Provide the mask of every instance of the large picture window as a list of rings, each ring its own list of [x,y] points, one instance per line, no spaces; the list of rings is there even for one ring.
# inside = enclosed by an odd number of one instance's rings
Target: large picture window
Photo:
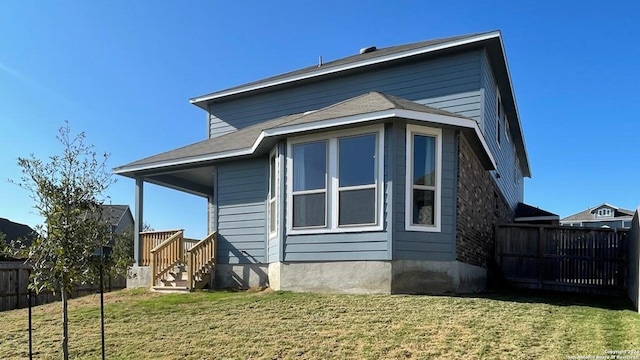
[[[441,156],[441,130],[407,125],[407,144],[406,179],[407,183],[405,212],[407,230],[432,231],[440,231],[441,208],[440,203],[440,182],[441,176],[440,172]]]
[[[294,233],[325,232],[340,232],[378,230],[382,230],[381,190],[383,146],[382,141],[382,126],[373,126],[360,129],[329,133],[321,136],[308,136],[290,140],[287,165],[292,182],[287,182],[291,217],[288,217],[288,229]]]

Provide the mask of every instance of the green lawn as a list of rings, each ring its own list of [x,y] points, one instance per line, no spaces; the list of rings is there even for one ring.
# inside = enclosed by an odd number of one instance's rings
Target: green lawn
[[[494,294],[464,297],[440,296],[333,295],[278,292],[221,292],[163,295],[137,290],[106,294],[107,359],[140,359],[151,358],[174,359],[322,359],[326,358],[401,359],[423,358],[464,359],[565,359],[569,356],[588,355],[604,355],[607,350],[640,350],[640,316],[628,308],[628,303],[621,300],[596,300],[584,297],[508,295]],[[98,296],[70,300],[70,353],[76,359],[100,359],[100,317]],[[58,303],[34,308],[34,350],[36,359],[59,359],[60,317]],[[0,359],[25,359],[28,355],[27,309],[0,313]]]

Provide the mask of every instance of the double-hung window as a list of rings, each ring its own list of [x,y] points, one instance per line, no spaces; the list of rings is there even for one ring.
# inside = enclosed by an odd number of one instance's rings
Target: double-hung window
[[[287,228],[293,233],[369,231],[382,229],[382,209],[383,129],[381,125],[296,138],[289,141],[287,167],[289,172],[287,184],[288,192],[288,221]]]
[[[441,220],[441,136],[441,130],[438,129],[407,125],[406,162],[406,187],[405,226],[407,230],[440,232]]]
[[[292,146],[293,168],[293,228],[301,228],[325,227],[327,226],[327,140],[313,142],[296,144]]]
[[[377,134],[367,134],[338,138],[338,204],[338,226],[363,225],[375,225],[377,204],[376,193],[376,150]]]
[[[277,235],[278,223],[278,203],[279,175],[279,165],[277,147],[270,153],[269,162],[269,192],[268,196],[269,210],[269,237],[272,238]]]

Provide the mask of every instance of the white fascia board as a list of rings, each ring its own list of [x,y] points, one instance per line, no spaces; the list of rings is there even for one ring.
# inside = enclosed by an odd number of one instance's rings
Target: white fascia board
[[[120,174],[167,167],[194,163],[208,161],[253,154],[265,136],[264,132],[262,132],[250,148],[246,148],[199,156],[197,156],[185,159],[179,159],[153,163],[130,167],[123,167],[114,169],[114,174]]]
[[[398,110],[394,109],[390,109],[366,114],[361,114],[324,120],[314,122],[277,127],[263,130],[263,134],[268,137],[286,135],[302,132],[330,128],[353,124],[373,121],[391,118],[396,116]]]
[[[492,32],[450,42],[441,44],[433,45],[370,59],[333,67],[322,69],[321,66],[318,70],[303,74],[290,76],[283,78],[252,85],[219,92],[190,99],[190,103],[193,104],[234,95],[297,81],[325,75],[367,66],[386,62],[445,49],[451,48],[495,38],[500,38],[500,31],[494,31]]]

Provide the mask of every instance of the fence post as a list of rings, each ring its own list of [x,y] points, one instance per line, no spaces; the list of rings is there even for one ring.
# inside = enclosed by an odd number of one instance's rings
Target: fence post
[[[16,309],[17,309],[21,308],[20,295],[20,268],[19,266],[16,270],[15,286],[16,296]]]
[[[543,289],[543,269],[544,265],[543,260],[544,262],[543,254],[544,250],[543,243],[545,231],[544,233],[544,227],[541,226],[539,229],[538,250],[538,279],[539,289]]]

